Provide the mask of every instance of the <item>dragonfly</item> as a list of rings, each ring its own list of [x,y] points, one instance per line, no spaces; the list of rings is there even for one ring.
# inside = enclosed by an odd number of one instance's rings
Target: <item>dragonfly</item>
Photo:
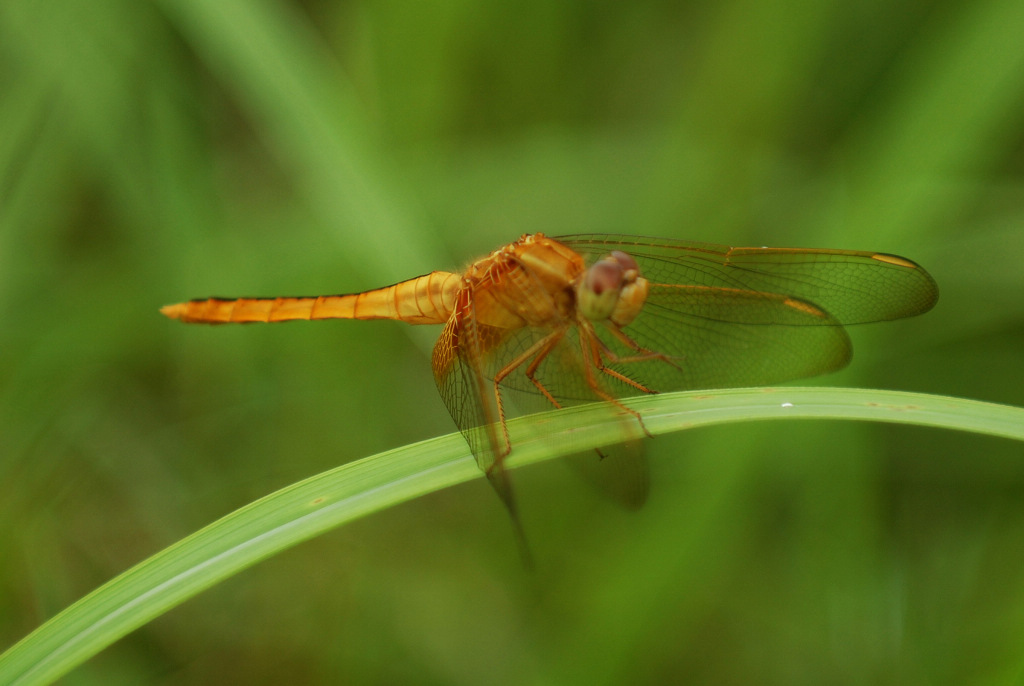
[[[432,352],[432,369],[440,395],[479,465],[506,506],[521,537],[515,501],[505,463],[513,447],[506,425],[511,395],[530,407],[561,408],[600,400],[643,427],[642,417],[622,402],[625,397],[669,391],[770,385],[836,371],[851,362],[852,345],[844,325],[892,320],[924,313],[936,304],[939,288],[926,270],[907,258],[885,253],[827,249],[736,247],[670,239],[612,235],[549,236],[529,233],[475,261],[464,272],[437,271],[382,288],[352,294],[303,297],[206,298],[165,306],[160,312],[181,322],[213,324],[332,319],[385,319],[444,326]]]

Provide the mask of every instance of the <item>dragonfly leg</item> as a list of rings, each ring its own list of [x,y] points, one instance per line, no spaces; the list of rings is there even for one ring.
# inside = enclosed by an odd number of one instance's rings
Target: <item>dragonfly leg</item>
[[[560,341],[564,335],[564,331],[551,341],[551,343],[538,352],[526,370],[525,375],[553,406],[557,409],[561,409],[562,405],[555,399],[547,389],[535,376],[538,367],[554,347]]]
[[[644,348],[634,341],[615,324],[609,321],[604,323],[610,333],[627,347],[635,351],[639,355],[626,357],[618,355],[601,342],[602,347],[609,361],[617,363],[624,363],[642,361],[659,360],[679,369],[678,365],[668,355]]]
[[[595,368],[607,375],[635,388],[641,392],[649,394],[655,394],[659,392],[652,389],[620,372],[606,366],[605,360],[616,363],[654,359],[660,359],[660,357],[652,357],[648,356],[628,358],[619,357],[602,341],[596,335],[590,334],[591,358]]]
[[[510,374],[529,360],[533,358],[524,373],[530,381],[555,408],[562,409],[560,404],[534,375],[541,362],[564,337],[567,329],[561,328],[542,338],[496,373],[493,381],[495,394],[498,399],[499,415],[503,425],[505,421],[503,408],[500,396],[499,384]]]
[[[651,389],[619,372],[606,367],[602,358],[602,352],[611,353],[594,332],[592,327],[587,321],[579,326],[581,350],[584,362],[584,374],[587,384],[598,397],[613,404],[636,419],[641,428],[648,437],[653,437],[647,429],[639,412],[622,404],[618,399],[601,388],[594,374],[595,369],[633,387],[642,392],[650,394],[657,394],[656,390]]]
[[[650,389],[642,384],[615,370],[608,368],[602,363],[598,362],[595,366],[601,372],[631,386],[644,393],[653,395],[658,393],[658,391]]]

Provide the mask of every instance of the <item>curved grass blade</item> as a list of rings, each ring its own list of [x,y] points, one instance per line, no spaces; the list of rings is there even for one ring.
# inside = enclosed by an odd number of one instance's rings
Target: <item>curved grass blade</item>
[[[128,633],[193,596],[261,560],[347,522],[422,495],[481,476],[460,434],[451,434],[353,462],[282,489],[232,513],[135,566],[61,612],[0,656],[0,683],[25,685],[50,683]],[[629,404],[643,414],[647,431],[656,434],[736,421],[790,418],[822,418],[876,421],[947,428],[1024,441],[1024,409],[958,398],[879,390],[823,388],[769,388],[675,393],[634,399]],[[620,437],[620,423],[607,421],[607,407],[595,404],[523,417],[508,423],[516,442],[508,467],[542,461],[613,443]]]

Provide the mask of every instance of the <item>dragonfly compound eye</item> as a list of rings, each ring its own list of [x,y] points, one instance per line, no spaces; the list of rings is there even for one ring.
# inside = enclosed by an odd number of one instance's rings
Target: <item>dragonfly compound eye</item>
[[[631,283],[639,274],[639,267],[635,259],[627,253],[620,251],[613,251],[609,256],[613,259],[620,265],[624,272],[624,280]]]
[[[577,287],[577,302],[580,313],[588,320],[603,320],[609,318],[615,309],[624,280],[624,271],[620,262],[612,257],[608,257],[600,260],[588,268],[583,278]]]

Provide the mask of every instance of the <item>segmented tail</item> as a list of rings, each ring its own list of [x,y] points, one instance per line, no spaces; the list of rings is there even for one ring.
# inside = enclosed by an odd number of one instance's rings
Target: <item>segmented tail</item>
[[[451,316],[460,284],[460,277],[452,273],[438,271],[387,287],[355,294],[308,297],[248,298],[233,299],[214,297],[169,305],[161,308],[161,314],[188,323],[222,324],[229,323],[274,322],[297,320],[338,319],[391,319],[413,324],[442,324]]]

